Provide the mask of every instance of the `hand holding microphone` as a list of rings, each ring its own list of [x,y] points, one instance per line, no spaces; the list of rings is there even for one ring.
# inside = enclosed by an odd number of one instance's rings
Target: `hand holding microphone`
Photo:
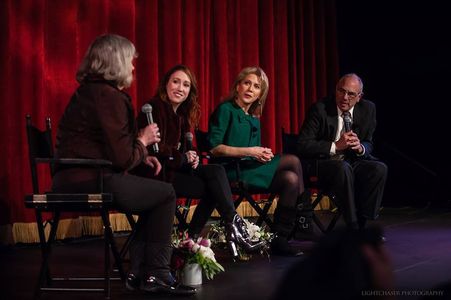
[[[185,135],[186,147],[187,152],[185,154],[189,163],[190,163],[193,169],[195,169],[198,167],[199,163],[199,157],[195,151],[193,149],[193,145],[192,143],[193,139],[193,135],[191,132],[187,132]]]
[[[343,115],[343,120],[344,132],[350,132],[352,129],[352,122],[351,115],[349,111],[344,111],[342,115]]]
[[[342,113],[343,121],[343,133],[339,140],[336,142],[336,146],[337,150],[343,150],[349,148],[359,153],[363,151],[362,150],[359,138],[358,138],[357,134],[352,131],[352,122],[351,115],[349,111],[346,111]]]
[[[160,142],[160,135],[158,125],[155,123],[153,123],[140,130],[138,134],[138,140],[139,140],[146,146],[154,144]]]
[[[158,142],[162,139],[160,139],[160,133],[158,127],[156,123],[154,123],[152,113],[152,107],[151,105],[147,103],[142,106],[142,112],[146,115],[149,126],[145,127],[143,135],[151,135],[149,136],[148,137],[150,142],[146,145],[153,144],[152,146],[155,153],[159,152]]]

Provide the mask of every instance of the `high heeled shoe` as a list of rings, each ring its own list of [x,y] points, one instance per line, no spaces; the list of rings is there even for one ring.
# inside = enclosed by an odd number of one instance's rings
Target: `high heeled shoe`
[[[261,249],[265,245],[264,241],[257,242],[255,243],[251,241],[250,236],[247,229],[247,226],[242,218],[237,214],[233,218],[232,223],[227,223],[225,227],[226,231],[226,238],[229,249],[233,256],[236,257],[238,256],[238,251],[236,245],[237,243],[245,252],[250,253],[255,252]]]
[[[128,273],[125,284],[127,290],[130,291],[134,291],[138,290],[140,285],[141,279],[133,273]]]
[[[154,276],[149,276],[146,280],[142,281],[141,284],[140,289],[145,292],[155,294],[165,293],[168,294],[180,296],[188,296],[193,295],[197,292],[196,288],[195,288],[178,283],[179,282],[168,283]]]

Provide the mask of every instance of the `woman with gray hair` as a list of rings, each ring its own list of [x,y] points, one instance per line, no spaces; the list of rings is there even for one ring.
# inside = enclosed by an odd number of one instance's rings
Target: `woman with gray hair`
[[[291,247],[287,239],[294,227],[296,215],[296,206],[299,201],[304,201],[304,188],[301,163],[295,155],[274,155],[272,150],[261,145],[260,117],[268,94],[269,84],[266,74],[260,67],[247,67],[240,72],[231,88],[229,96],[216,109],[210,118],[209,125],[209,141],[212,154],[217,157],[235,157],[242,158],[241,169],[241,178],[248,186],[266,190],[279,194],[279,200],[274,216],[274,226],[273,231],[278,235],[271,243],[272,254],[296,256],[303,253]],[[236,180],[236,171],[231,165],[226,165],[227,175],[231,181]]]
[[[160,136],[157,124],[151,124],[138,131],[135,120],[130,96],[122,90],[131,86],[133,79],[133,61],[137,56],[134,45],[127,38],[110,34],[97,37],[90,46],[77,72],[78,87],[66,108],[58,127],[56,149],[56,156],[60,158],[81,158],[104,159],[112,161],[112,169],[103,171],[104,191],[112,193],[117,206],[124,211],[140,215],[136,227],[136,235],[130,247],[131,268],[126,283],[128,289],[141,289],[150,293],[163,292],[186,295],[195,293],[194,289],[176,284],[170,273],[169,265],[172,251],[170,234],[172,230],[176,197],[173,187],[169,184],[128,174],[128,170],[143,162],[156,167],[156,172],[161,171],[161,165],[155,156],[149,156],[146,146],[159,142]],[[97,192],[98,171],[93,168],[72,166],[59,166],[53,178],[53,192],[80,192],[84,193]]]

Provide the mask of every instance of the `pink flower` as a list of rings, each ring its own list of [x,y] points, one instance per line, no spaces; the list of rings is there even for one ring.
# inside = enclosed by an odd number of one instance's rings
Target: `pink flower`
[[[200,264],[203,271],[208,279],[210,279],[219,272],[224,271],[224,268],[216,261],[213,250],[211,248],[211,243],[210,239],[205,239],[201,237],[195,240],[189,238],[186,234],[182,234],[175,232],[173,236],[173,246],[175,247],[171,263],[171,267],[175,270],[181,270],[186,263],[196,263]]]
[[[180,248],[184,248],[190,250],[192,249],[195,244],[195,242],[191,239],[188,239],[181,241],[179,247]]]
[[[210,247],[211,245],[211,241],[208,239],[202,239],[198,242],[199,244],[200,245],[206,247]]]

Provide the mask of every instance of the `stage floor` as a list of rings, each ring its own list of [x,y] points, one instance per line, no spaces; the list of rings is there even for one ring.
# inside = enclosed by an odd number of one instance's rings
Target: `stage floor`
[[[397,291],[419,291],[418,295],[425,291],[438,290],[433,288],[445,282],[451,282],[451,211],[447,209],[415,209],[407,208],[386,208],[382,210],[380,218],[376,223],[383,226],[387,240],[386,245],[393,260]],[[218,250],[217,255],[218,260],[227,271],[216,276],[213,280],[204,282],[197,294],[189,299],[225,299],[230,300],[243,299],[269,299],[286,270],[294,263],[302,258],[292,258],[272,256],[270,262],[267,258],[256,255],[248,262],[233,262],[227,252]],[[40,266],[40,249],[35,245],[17,245],[13,247],[0,248],[0,299],[31,299]],[[88,275],[101,274],[103,266],[103,241],[97,238],[72,241],[68,243],[58,242],[54,249],[52,270],[59,275],[75,272]],[[174,297],[156,296],[127,292],[121,282],[112,282],[112,299],[174,299]],[[102,293],[44,293],[40,299],[103,299]],[[307,241],[295,242],[305,250],[307,255],[314,243]],[[118,236],[118,242],[124,241],[125,236]],[[299,291],[299,299],[302,299],[302,291]],[[413,296],[407,299],[421,299]]]

